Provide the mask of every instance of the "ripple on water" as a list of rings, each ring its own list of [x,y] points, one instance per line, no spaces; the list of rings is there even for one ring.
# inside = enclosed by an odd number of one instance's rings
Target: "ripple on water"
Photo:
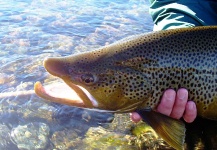
[[[146,1],[129,0],[130,1],[120,0],[114,1],[108,0],[101,1],[95,0],[86,0],[82,1],[78,0],[73,1],[69,0],[60,1],[58,0],[33,0],[19,1],[10,0],[6,1],[0,1],[1,10],[0,15],[1,29],[0,38],[0,61],[1,65],[0,74],[0,92],[14,92],[22,90],[32,90],[34,82],[39,81],[46,83],[57,81],[57,79],[47,73],[43,67],[43,61],[45,57],[52,56],[61,56],[88,51],[113,42],[127,36],[147,31],[152,29],[151,20],[150,16],[147,14],[148,10]],[[10,128],[5,128],[5,132],[0,132],[6,135],[6,132],[10,134],[14,142],[19,148],[34,149],[45,149],[54,144],[56,148],[64,145],[64,141],[68,141],[66,147],[70,147],[70,144],[76,146],[81,140],[90,127],[97,127],[109,123],[114,117],[110,114],[103,114],[50,103],[33,95],[23,95],[15,96],[11,95],[0,99],[0,115],[1,123],[8,124]],[[2,142],[11,142],[6,136]],[[44,135],[41,131],[41,127],[45,127]],[[41,142],[39,146],[34,142],[38,141]],[[51,137],[51,143],[46,137]],[[60,139],[65,136],[64,140]]]

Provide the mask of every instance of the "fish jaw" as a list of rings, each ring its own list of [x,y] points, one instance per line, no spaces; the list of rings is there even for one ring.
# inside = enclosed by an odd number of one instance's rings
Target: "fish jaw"
[[[39,81],[35,83],[34,88],[36,94],[40,97],[44,99],[48,100],[52,102],[68,105],[73,106],[85,108],[87,107],[81,99],[77,94],[77,93],[72,91],[70,87],[70,95],[66,95],[66,94],[69,89],[66,89],[66,85],[64,83],[64,88],[60,86],[61,85],[57,85],[55,86],[59,88],[56,88],[56,89],[50,86],[47,86],[43,87],[41,83]],[[60,90],[62,90],[64,89],[64,93],[60,94],[61,93]],[[62,89],[57,89],[60,88]]]

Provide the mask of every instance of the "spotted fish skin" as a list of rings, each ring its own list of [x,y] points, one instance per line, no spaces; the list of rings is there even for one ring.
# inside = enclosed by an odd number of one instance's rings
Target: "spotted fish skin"
[[[158,104],[163,91],[169,88],[178,88],[183,87],[189,90],[189,99],[193,100],[197,103],[198,114],[206,118],[217,119],[217,112],[214,110],[217,109],[217,69],[217,26],[211,26],[209,27],[200,27],[179,29],[163,31],[140,35],[135,36],[125,39],[106,47],[104,47],[98,50],[64,58],[62,62],[67,74],[72,77],[76,74],[80,79],[80,75],[89,74],[94,74],[97,78],[97,82],[92,85],[87,85],[78,81],[65,81],[68,82],[73,82],[82,86],[88,90],[99,102],[104,109],[115,110],[120,109],[124,110],[128,106],[136,102],[143,102],[143,104],[139,103],[141,107],[149,107],[153,108]]]
[[[144,43],[137,47],[139,48],[133,49],[136,51],[134,57],[144,58],[142,59],[146,60],[141,64],[138,63],[142,60],[135,61],[135,63],[130,65],[133,67],[143,71],[150,82],[151,90],[153,93],[150,100],[146,102],[146,106],[154,107],[158,104],[163,91],[168,88],[172,88],[177,89],[183,87],[189,90],[189,99],[196,101],[198,111],[198,115],[211,119],[217,119],[217,69],[217,27],[199,27],[197,28],[190,28],[175,30],[161,32],[160,34],[151,34],[146,37],[139,39],[143,39],[147,42],[141,42]]]
[[[143,63],[140,67],[135,63],[139,70],[143,70],[145,74],[150,82],[153,93],[150,100],[146,102],[146,106],[154,107],[158,104],[163,91],[169,88],[173,88],[177,89],[183,87],[189,90],[189,99],[194,100],[196,103],[198,111],[198,115],[211,119],[217,119],[217,70],[217,26],[213,27],[205,27],[189,28],[177,30],[166,31],[158,35],[150,35],[148,44],[145,42],[140,48],[142,49],[140,57],[146,60],[152,60],[152,63]],[[166,36],[163,34],[167,34]]]
[[[108,110],[119,113],[137,111],[148,124],[152,126],[155,131],[167,142],[176,149],[184,149],[185,127],[183,122],[158,113],[154,111],[149,111],[154,109],[160,101],[160,97],[165,90],[169,88],[177,89],[181,87],[188,89],[189,93],[189,99],[195,101],[197,108],[198,115],[210,119],[217,120],[217,69],[217,26],[207,26],[205,27],[197,27],[168,30],[133,36],[96,50],[66,57],[54,58],[49,58],[44,61],[44,65],[47,71],[53,75],[62,78],[64,82],[77,92],[79,96],[83,101],[81,104],[64,98],[56,98],[48,95],[39,82],[35,84],[35,90],[38,95],[51,101],[74,106],[86,108],[95,108],[104,110]],[[91,96],[96,99],[92,101],[79,86],[87,90]]]
[[[97,100],[98,104],[97,108],[107,110],[112,110],[122,112],[128,112],[133,111],[138,108],[143,108],[150,107],[154,109],[159,102],[163,91],[169,88],[178,88],[183,87],[189,90],[189,99],[193,100],[197,103],[198,115],[211,119],[217,119],[217,93],[216,95],[217,87],[216,67],[217,65],[217,26],[207,26],[203,27],[186,28],[162,31],[154,32],[130,37],[94,51],[86,52],[81,54],[60,58],[50,58],[44,63],[45,67],[50,73],[63,79],[68,85],[72,83],[83,87]]]

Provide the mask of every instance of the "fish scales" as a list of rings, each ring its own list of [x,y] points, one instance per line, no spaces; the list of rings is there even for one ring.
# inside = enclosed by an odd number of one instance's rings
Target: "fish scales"
[[[65,74],[72,77],[74,72],[76,75],[87,74],[93,74],[97,77],[97,82],[91,85],[87,85],[78,81],[67,80],[66,82],[73,82],[85,88],[97,99],[101,109],[112,110],[122,109],[136,102],[144,101],[144,103],[139,106],[145,107],[149,106],[153,108],[159,103],[162,92],[168,88],[176,88],[183,87],[189,90],[189,99],[194,100],[197,104],[198,114],[207,118],[211,118],[216,119],[217,114],[210,113],[209,111],[212,111],[214,105],[217,109],[216,103],[217,91],[216,83],[217,50],[217,27],[215,26],[208,27],[188,28],[163,31],[133,36],[96,50],[73,56],[65,57],[60,60],[65,69]],[[128,111],[132,111],[133,108],[128,110]],[[56,65],[62,67],[61,65]]]
[[[144,100],[149,96],[143,107],[149,106],[153,108],[159,103],[162,92],[168,88],[176,88],[183,87],[188,89],[190,94],[188,98],[197,102],[198,114],[205,117],[216,119],[217,114],[209,113],[216,104],[217,89],[216,85],[217,75],[216,77],[217,55],[217,28],[213,27],[207,28],[202,27],[191,29],[191,28],[172,30],[167,31],[134,36],[129,38],[105,47],[97,51],[90,52],[73,57],[74,61],[70,58],[66,58],[65,61],[70,62],[67,66],[69,70],[76,70],[78,74],[92,73],[98,76],[98,83],[85,88],[92,89],[102,88],[105,89],[99,92],[101,93],[93,94],[96,99],[102,99],[97,96],[113,94],[118,98],[111,97],[107,101],[103,109],[107,109],[116,110],[117,108],[121,109],[134,102]],[[124,96],[130,99],[121,101],[118,97]],[[117,94],[117,90],[121,88],[121,94]],[[118,100],[120,104],[114,105]],[[204,30],[199,29],[204,28]]]
[[[189,99],[195,101],[197,108],[198,115],[210,119],[217,120],[217,67],[217,26],[208,26],[204,27],[185,28],[154,32],[133,36],[119,41],[115,43],[90,52],[59,58],[49,58],[44,61],[44,65],[48,72],[63,79],[65,83],[81,95],[80,96],[84,103],[83,107],[92,108],[117,112],[129,112],[145,108],[154,110],[159,102],[163,91],[169,88],[177,89],[181,87],[188,89],[189,93]],[[175,148],[180,149],[183,147],[184,128],[182,123],[165,117],[155,113],[154,115],[158,117],[153,118],[153,111],[151,111],[150,115],[146,113],[147,118],[145,120],[170,144]],[[64,99],[55,99],[44,92],[41,85],[36,83],[35,88],[36,93],[40,96],[53,101],[67,104]],[[94,100],[91,100],[88,95],[77,87],[77,85],[87,90]],[[167,126],[172,126],[177,129],[172,134],[170,127],[168,130]],[[71,105],[78,106],[75,102],[71,101]],[[160,120],[160,125],[157,125],[156,119]]]
[[[217,119],[217,113],[214,113],[217,106],[216,98],[217,94],[217,78],[216,74],[217,58],[217,28],[212,26],[212,29],[206,28],[208,30],[197,30],[189,32],[192,29],[186,29],[180,33],[179,30],[166,31],[167,35],[161,34],[153,37],[154,33],[147,36],[147,35],[139,37],[140,38],[140,42],[137,47],[133,47],[136,42],[133,42],[131,46],[133,46],[128,50],[133,52],[129,54],[133,56],[129,59],[138,57],[146,59],[143,64],[139,63],[141,60],[132,65],[131,66],[143,71],[150,82],[151,88],[153,92],[151,100],[147,101],[145,105],[153,107],[157,105],[159,102],[162,92],[168,88],[174,88],[176,89],[182,87],[189,89],[189,99],[194,100],[197,104],[198,114],[204,117],[212,119]],[[147,63],[147,59],[153,62],[151,63]],[[125,42],[122,46],[126,48]]]

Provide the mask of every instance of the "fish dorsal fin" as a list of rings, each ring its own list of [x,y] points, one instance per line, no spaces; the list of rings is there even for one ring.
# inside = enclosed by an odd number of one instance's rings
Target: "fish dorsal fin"
[[[123,61],[117,62],[115,63],[118,65],[129,67],[137,70],[141,70],[140,71],[145,69],[146,68],[154,66],[155,66],[159,65],[157,63],[157,61],[149,59],[147,59],[143,57],[133,57],[135,58],[131,58]]]
[[[157,112],[144,110],[140,109],[135,112],[139,113],[143,120],[151,126],[161,138],[162,138],[170,145],[174,148],[178,150],[180,150],[184,149],[185,131],[186,131],[185,126],[185,125],[182,121],[175,119],[172,118],[165,115],[161,114]]]

